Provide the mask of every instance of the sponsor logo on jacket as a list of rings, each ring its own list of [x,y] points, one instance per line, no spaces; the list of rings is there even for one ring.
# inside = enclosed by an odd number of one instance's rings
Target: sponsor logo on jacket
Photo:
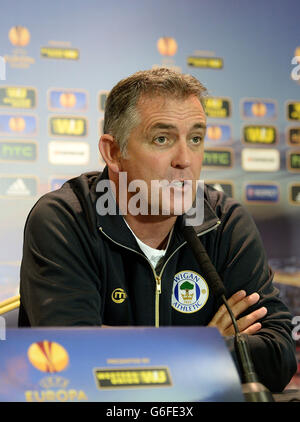
[[[114,302],[118,304],[123,303],[127,297],[126,292],[121,288],[116,288],[112,293],[111,297],[113,301]]]

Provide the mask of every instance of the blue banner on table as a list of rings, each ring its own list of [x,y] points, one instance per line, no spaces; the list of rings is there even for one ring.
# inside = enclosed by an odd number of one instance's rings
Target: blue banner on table
[[[158,402],[235,401],[243,401],[240,382],[236,368],[223,338],[215,328],[199,327],[166,327],[160,328],[140,327],[138,328],[114,328],[110,329],[86,328],[7,329],[6,340],[1,342],[0,355],[0,401],[55,402],[84,402],[89,401],[108,402],[112,401],[125,402]]]

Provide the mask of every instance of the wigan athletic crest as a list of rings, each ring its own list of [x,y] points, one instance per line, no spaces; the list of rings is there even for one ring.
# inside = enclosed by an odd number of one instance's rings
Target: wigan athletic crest
[[[171,304],[174,309],[180,312],[185,313],[193,313],[198,311],[204,306],[207,301],[209,294],[209,289],[207,284],[203,277],[197,273],[189,270],[185,270],[180,272],[175,275],[173,285],[172,300]]]

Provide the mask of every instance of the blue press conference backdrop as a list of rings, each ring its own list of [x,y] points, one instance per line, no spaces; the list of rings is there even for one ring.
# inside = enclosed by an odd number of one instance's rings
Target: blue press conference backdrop
[[[210,97],[207,104],[208,120],[205,163],[202,176],[208,182],[234,196],[250,210],[261,232],[270,263],[276,272],[276,279],[295,314],[300,305],[300,97],[299,72],[296,56],[300,56],[299,20],[300,4],[297,0],[236,1],[232,0],[154,0],[150,1],[130,0],[95,0],[33,1],[1,0],[0,53],[0,270],[0,300],[18,293],[20,264],[22,253],[23,229],[28,212],[41,195],[58,187],[67,179],[90,170],[101,169],[103,165],[98,152],[97,145],[101,130],[106,95],[116,82],[136,71],[164,65],[194,75],[208,88]]]

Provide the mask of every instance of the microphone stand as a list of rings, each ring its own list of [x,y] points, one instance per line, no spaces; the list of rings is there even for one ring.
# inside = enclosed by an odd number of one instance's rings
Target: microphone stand
[[[192,226],[184,226],[182,230],[185,239],[191,248],[210,287],[213,293],[217,299],[221,298],[231,318],[235,332],[235,349],[237,354],[238,360],[242,375],[242,389],[246,402],[274,402],[272,394],[264,385],[259,382],[250,354],[248,344],[244,336],[240,333],[236,319],[231,309],[225,296],[225,288],[221,279],[218,274],[201,242]]]
[[[221,297],[230,315],[235,331],[235,349],[237,353],[238,359],[242,374],[243,378],[242,389],[246,402],[274,402],[274,399],[271,393],[264,385],[260,383],[256,374],[252,360],[250,356],[249,348],[245,338],[240,332],[237,324],[236,320],[224,294]]]

